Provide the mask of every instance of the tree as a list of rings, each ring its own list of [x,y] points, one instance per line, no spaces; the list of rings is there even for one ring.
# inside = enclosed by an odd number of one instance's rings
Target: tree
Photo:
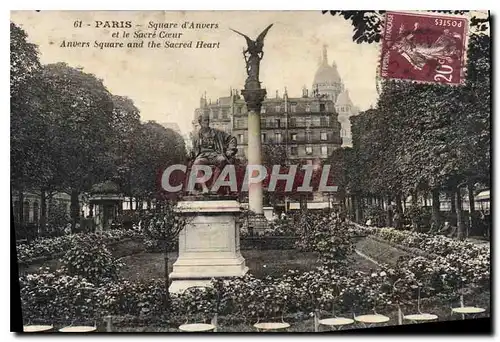
[[[285,145],[281,144],[266,144],[262,146],[262,163],[266,168],[271,168],[275,165],[285,166],[288,160],[287,155],[287,150]]]
[[[165,307],[168,308],[170,301],[168,289],[170,285],[169,272],[168,264],[169,260],[168,254],[177,241],[179,233],[184,229],[189,222],[188,218],[177,211],[173,201],[168,201],[165,206],[155,212],[148,215],[145,220],[144,233],[148,238],[154,240],[161,247],[164,254],[164,278],[166,290],[165,302]]]
[[[28,101],[31,99],[26,99],[19,96],[29,89],[29,85],[41,67],[39,57],[38,47],[34,44],[28,42],[26,32],[14,23],[10,22],[10,77],[11,103],[13,106],[20,104],[21,101]]]
[[[350,208],[345,208],[346,204],[346,200],[349,195],[351,187],[352,189],[351,178],[352,172],[354,172],[352,162],[353,162],[352,155],[354,150],[350,147],[342,147],[334,150],[327,160],[327,161],[331,166],[331,171],[332,175],[333,183],[338,186],[337,195],[343,209],[345,210]]]
[[[43,100],[44,110],[49,115],[50,131],[50,143],[52,147],[47,156],[51,160],[54,177],[60,188],[68,192],[71,196],[71,214],[73,230],[79,215],[79,202],[78,197],[81,192],[89,190],[93,184],[106,180],[113,176],[113,158],[111,150],[113,131],[113,104],[111,95],[100,80],[91,74],[85,73],[80,69],[73,68],[63,63],[44,65],[42,72],[43,88],[45,96]]]
[[[112,124],[113,130],[113,139],[112,146],[113,154],[115,159],[117,179],[121,186],[124,192],[130,196],[130,201],[132,201],[133,192],[132,185],[132,178],[134,158],[134,149],[135,135],[140,133],[141,126],[140,119],[140,112],[131,99],[125,96],[112,95],[112,99],[114,108]],[[132,202],[129,207],[132,208]]]
[[[164,169],[169,166],[175,164],[182,164],[186,162],[187,154],[184,140],[179,134],[172,130],[164,127],[154,121],[151,121],[141,124],[138,133],[134,135],[134,141],[132,145],[131,180],[131,193],[137,198],[146,199],[149,204],[153,197],[161,192],[158,182],[159,176]]]
[[[273,169],[274,165],[278,165],[281,167],[286,167],[288,159],[287,156],[287,150],[285,144],[266,144],[262,146],[262,164],[267,170],[269,176]],[[284,195],[282,191],[275,191],[273,192],[266,192],[267,199],[271,204],[275,204],[279,199],[284,199]],[[281,189],[281,186],[276,188]]]
[[[415,201],[418,191],[433,192],[433,224],[439,224],[439,191],[445,189],[452,189],[456,196],[458,213],[461,207],[459,186],[468,185],[471,213],[474,211],[473,190],[475,182],[488,183],[490,170],[490,134],[489,37],[487,33],[489,26],[489,17],[478,17],[474,16],[470,19],[471,33],[468,50],[469,58],[466,86],[451,87],[435,84],[416,84],[405,82],[384,81],[375,115],[364,114],[353,120],[353,146],[361,173],[359,181],[365,191],[372,192],[384,191],[392,195],[399,195],[398,189],[407,194],[411,194]],[[324,14],[338,15],[351,22],[354,29],[353,41],[359,43],[371,43],[380,41],[385,11],[323,11]],[[459,237],[463,237],[463,224],[458,217]],[[436,11],[445,13],[464,14],[468,11]]]
[[[23,191],[39,184],[48,172],[43,155],[44,146],[46,146],[47,129],[45,115],[40,109],[41,105],[40,94],[40,66],[38,47],[34,44],[28,42],[27,33],[11,21],[10,26],[10,78],[11,144],[11,185],[19,193],[19,216],[14,219],[23,226]]]

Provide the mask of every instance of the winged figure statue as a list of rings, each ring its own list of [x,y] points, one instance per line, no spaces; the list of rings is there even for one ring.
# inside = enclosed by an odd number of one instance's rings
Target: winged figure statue
[[[248,77],[246,83],[248,84],[257,82],[259,85],[259,72],[260,62],[264,55],[263,49],[264,43],[264,39],[267,33],[274,24],[271,24],[254,40],[251,39],[246,35],[233,29],[230,29],[237,33],[245,38],[247,43],[247,49],[243,51],[243,54],[245,59]]]

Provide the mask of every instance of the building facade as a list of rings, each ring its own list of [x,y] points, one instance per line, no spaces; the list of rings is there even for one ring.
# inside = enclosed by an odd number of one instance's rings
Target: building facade
[[[266,98],[262,104],[261,113],[261,139],[262,145],[281,145],[286,151],[286,159],[291,162],[300,160],[307,161],[311,163],[319,159],[326,159],[335,149],[340,147],[342,143],[340,137],[340,124],[337,119],[333,101],[328,100],[321,96],[309,97],[308,91],[304,90],[303,97],[292,98],[285,92],[282,97],[277,94],[274,98]],[[232,134],[237,138],[239,156],[245,158],[248,154],[248,115],[244,99],[234,93],[233,98],[233,127]]]
[[[342,146],[348,146],[352,147],[351,127],[349,117],[359,113],[359,108],[354,105],[350,98],[348,88],[347,90],[338,72],[336,63],[334,62],[329,66],[326,46],[323,46],[323,51],[320,64],[315,74],[312,86],[312,93],[326,96],[326,98],[334,102],[335,106],[335,110],[338,114],[338,120],[341,125],[341,130],[340,132],[343,142]]]

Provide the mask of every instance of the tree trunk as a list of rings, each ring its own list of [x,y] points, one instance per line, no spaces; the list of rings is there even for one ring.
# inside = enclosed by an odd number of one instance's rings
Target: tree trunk
[[[438,229],[440,226],[441,221],[440,214],[440,199],[439,197],[440,193],[439,188],[435,188],[433,189],[432,190],[432,223],[434,227],[434,229]]]
[[[416,189],[412,194],[412,206],[414,209],[418,207],[418,192]],[[417,220],[416,219],[415,215],[413,215],[412,218],[412,229],[418,232],[419,229]]]
[[[361,220],[362,222],[361,212],[360,199],[358,195],[355,195],[354,198],[355,216],[355,221],[358,223],[362,223]]]
[[[456,196],[454,191],[453,190],[450,194],[450,198],[451,208],[450,207],[451,217],[450,224],[454,226],[456,226],[457,221],[456,220]]]
[[[475,226],[476,226],[475,213],[474,189],[474,185],[472,182],[468,182],[467,187],[468,191],[469,203],[469,231],[468,229],[469,234],[466,235],[468,235],[472,233]]]
[[[70,215],[71,213],[71,233],[74,233],[75,231],[76,224],[79,217],[80,210],[79,209],[79,201],[78,197],[79,193],[77,189],[72,189],[71,194]]]
[[[170,284],[169,273],[169,264],[168,251],[169,253],[168,246],[168,242],[164,241],[164,270],[165,290],[166,290],[165,295],[165,299],[164,306],[165,310],[168,310],[169,305],[170,301],[169,288]]]
[[[456,193],[455,200],[456,198],[456,204],[457,230],[457,238],[461,240],[464,239],[465,235],[463,219],[462,214],[462,198],[460,190],[460,188],[457,188]]]
[[[392,199],[392,198],[389,194],[387,197],[387,201],[386,220],[386,225],[387,227],[391,227],[393,226],[392,217],[392,211],[394,210],[392,204],[391,205]]]
[[[395,197],[397,211],[401,214],[403,213],[403,204],[402,197],[401,193],[398,192]]]
[[[19,203],[19,208],[18,217],[19,227],[23,227],[24,229],[24,195],[23,191],[19,191],[18,199]]]
[[[130,211],[134,210],[133,209],[133,200],[132,196],[129,197]],[[137,207],[136,208],[137,210]]]
[[[149,198],[147,201],[147,209],[150,210],[151,210],[151,201]]]
[[[41,235],[45,233],[47,218],[47,208],[46,201],[47,195],[46,197],[46,192],[43,188],[41,191],[40,200],[40,219],[39,223]]]

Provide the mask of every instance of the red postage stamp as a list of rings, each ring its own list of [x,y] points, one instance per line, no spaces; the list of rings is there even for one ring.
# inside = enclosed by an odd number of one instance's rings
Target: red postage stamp
[[[468,32],[468,20],[463,17],[424,14],[416,13],[386,12],[385,25],[382,44],[381,63],[381,77],[388,79],[400,79],[424,82],[451,84],[462,84],[465,80],[466,40]]]

